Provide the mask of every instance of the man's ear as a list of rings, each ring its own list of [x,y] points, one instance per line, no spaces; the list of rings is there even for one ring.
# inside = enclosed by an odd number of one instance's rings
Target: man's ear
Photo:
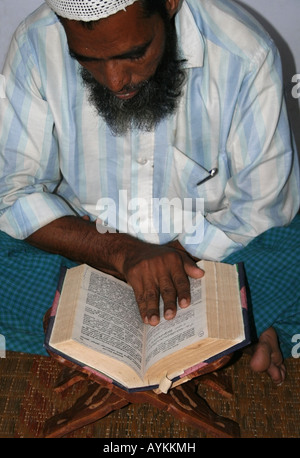
[[[178,9],[179,5],[181,2],[181,0],[166,0],[166,7],[170,17],[171,19],[174,16]]]

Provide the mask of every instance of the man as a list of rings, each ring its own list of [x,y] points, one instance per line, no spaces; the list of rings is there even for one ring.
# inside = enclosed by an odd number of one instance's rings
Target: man
[[[188,277],[201,277],[203,273],[193,260],[202,258],[228,262],[244,261],[249,282],[258,342],[252,361],[253,370],[267,371],[275,383],[281,383],[286,375],[281,355],[291,356],[291,337],[299,331],[299,290],[284,291],[280,282],[295,283],[299,242],[299,221],[295,216],[299,207],[299,177],[297,158],[292,146],[282,93],[279,56],[272,41],[255,21],[230,0],[139,0],[91,1],[47,0],[45,4],[21,25],[13,40],[5,66],[6,98],[1,103],[1,216],[4,298],[0,331],[7,339],[10,348],[41,353],[41,320],[52,301],[60,265],[84,262],[122,278],[132,285],[143,320],[151,325],[159,323],[158,298],[163,297],[165,318],[173,319],[177,306],[188,307],[190,298]],[[189,224],[180,224],[185,214]]]

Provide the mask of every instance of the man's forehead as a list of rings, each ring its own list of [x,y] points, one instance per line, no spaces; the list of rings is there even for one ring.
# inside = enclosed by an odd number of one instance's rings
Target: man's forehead
[[[101,19],[106,18],[122,10],[124,10],[129,6],[140,0],[45,0],[49,7],[59,16],[71,20],[88,22],[93,21],[97,21]]]
[[[141,47],[146,49],[159,32],[162,26],[162,21],[160,17],[156,15],[145,17],[141,14],[140,6],[138,2],[129,7],[127,11],[120,11],[116,14],[95,22],[92,28],[87,28],[82,26],[82,22],[70,20],[62,18],[61,21],[65,30],[71,55],[79,60],[91,61],[96,60],[105,60],[109,58],[124,58],[141,51]]]

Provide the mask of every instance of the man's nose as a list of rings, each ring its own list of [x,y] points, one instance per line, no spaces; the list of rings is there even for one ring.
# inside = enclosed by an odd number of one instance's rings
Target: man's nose
[[[102,67],[102,75],[99,75],[103,85],[109,89],[112,92],[116,93],[122,91],[122,89],[131,83],[131,73],[128,67],[125,62],[114,60],[110,60],[112,61],[105,62]]]

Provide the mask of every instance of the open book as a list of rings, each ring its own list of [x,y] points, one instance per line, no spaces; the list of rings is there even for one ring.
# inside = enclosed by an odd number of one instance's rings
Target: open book
[[[236,266],[200,260],[199,265],[205,272],[204,278],[195,280],[190,278],[192,302],[187,309],[178,309],[176,317],[169,321],[161,317],[160,323],[155,327],[142,323],[132,288],[124,282],[85,265],[81,265],[65,271],[59,286],[52,309],[45,344],[48,350],[85,367],[97,371],[108,380],[129,391],[159,388],[163,392],[167,392],[170,387],[185,381],[185,376],[209,359],[231,352],[249,343],[245,323],[246,307],[241,279],[243,278],[242,265]]]

